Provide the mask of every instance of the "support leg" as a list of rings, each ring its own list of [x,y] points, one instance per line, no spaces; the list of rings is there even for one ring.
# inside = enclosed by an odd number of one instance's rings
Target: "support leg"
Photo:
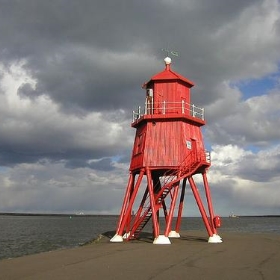
[[[174,211],[178,194],[179,188],[179,182],[177,182],[174,187],[174,194],[173,194],[171,202],[170,207],[169,213],[166,225],[165,236],[168,236],[171,230],[171,225],[174,213]]]
[[[130,220],[131,216],[132,208],[137,194],[141,183],[143,178],[144,172],[144,170],[141,170],[138,178],[134,189],[130,200],[128,205],[127,210],[124,214],[124,221],[121,226],[120,228],[120,232],[123,232],[125,227],[126,226],[128,225],[129,227],[128,221]]]
[[[148,184],[148,188],[150,197],[150,204],[152,213],[152,217],[153,223],[155,237],[159,235],[159,226],[157,216],[157,210],[156,210],[154,194],[153,183],[150,170],[147,167],[146,171]]]
[[[208,207],[209,211],[210,219],[211,226],[213,230],[213,236],[210,237],[209,240],[210,243],[218,243],[222,242],[222,241],[221,237],[217,234],[217,230],[215,225],[214,222],[214,213],[212,201],[211,196],[210,189],[207,178],[206,173],[205,171],[204,173],[202,173],[205,190]]]
[[[186,178],[183,179],[183,180],[181,193],[179,205],[177,219],[175,228],[175,232],[176,232],[178,237],[180,237],[179,232],[180,232],[180,228],[181,224],[182,214],[184,203],[185,192],[186,186]]]
[[[129,180],[127,186],[125,195],[119,218],[119,219],[115,236],[109,241],[114,242],[122,242],[123,240],[122,233],[120,229],[124,219],[124,214],[126,210],[127,206],[129,202],[129,199],[135,176],[134,174],[130,173]]]
[[[189,177],[188,179],[192,190],[196,201],[202,217],[204,223],[209,236],[212,236],[213,234],[213,232],[210,226],[208,218],[206,214],[206,212],[201,199],[198,191],[194,181],[192,177]]]
[[[210,191],[210,190],[207,178],[206,173],[202,173],[204,185],[206,197],[207,200],[209,213],[210,217],[210,221],[212,229],[214,234],[217,234],[216,227],[215,229],[213,221],[214,219],[214,214],[212,202]]]
[[[151,174],[151,172],[147,167],[146,170],[148,185],[150,197],[150,203],[152,214],[153,226],[154,232],[154,236],[155,238],[153,244],[171,244],[169,238],[163,235],[160,235],[159,228],[159,222],[157,216],[157,210],[158,210],[155,203],[155,198],[154,193],[153,182]]]
[[[144,170],[141,170],[135,187],[131,196],[130,198],[131,191],[133,187],[135,175],[134,174],[130,176],[129,181],[127,188],[123,205],[121,212],[118,226],[116,234],[110,241],[113,242],[122,242],[123,240],[122,234],[123,234],[125,226],[128,226],[127,222],[130,220],[131,216],[132,207],[136,197],[140,185],[144,174]]]
[[[204,207],[198,191],[194,181],[192,177],[189,177],[188,179],[194,195],[196,201],[198,206],[204,223],[209,236],[209,238],[208,242],[211,243],[221,243],[222,241],[220,237],[215,234],[214,233],[211,226]]]

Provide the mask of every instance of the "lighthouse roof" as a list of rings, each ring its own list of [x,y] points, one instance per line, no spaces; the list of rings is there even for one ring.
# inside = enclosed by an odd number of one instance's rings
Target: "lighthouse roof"
[[[186,84],[189,88],[193,87],[194,85],[194,83],[183,76],[174,71],[172,71],[170,66],[171,62],[171,59],[168,57],[166,57],[165,60],[164,59],[166,65],[165,70],[153,76],[152,77],[148,82],[143,85],[144,88],[146,88],[149,83],[153,81],[162,81],[175,80],[179,80]]]

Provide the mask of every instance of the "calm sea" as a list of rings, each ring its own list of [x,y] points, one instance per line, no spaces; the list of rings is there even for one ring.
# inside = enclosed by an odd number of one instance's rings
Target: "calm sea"
[[[114,231],[117,223],[118,217],[114,216],[26,216],[4,216],[0,215],[0,259],[17,257],[25,255],[65,248],[69,248],[81,245],[94,239],[100,234],[109,231]],[[280,217],[241,217],[237,218],[222,218],[222,226],[218,233],[227,232],[266,232],[280,234]],[[205,230],[201,218],[183,218],[182,223],[181,230]]]

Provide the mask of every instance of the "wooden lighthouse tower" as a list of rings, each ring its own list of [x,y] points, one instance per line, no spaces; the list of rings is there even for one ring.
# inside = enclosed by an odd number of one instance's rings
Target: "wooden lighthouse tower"
[[[121,242],[125,239],[129,240],[138,238],[145,225],[151,220],[154,234],[154,244],[170,244],[170,237],[180,237],[179,233],[182,215],[185,192],[186,187],[190,186],[209,236],[209,243],[222,243],[221,237],[217,233],[217,229],[220,225],[220,218],[214,214],[209,185],[207,179],[206,172],[210,165],[210,154],[205,150],[201,130],[201,126],[205,125],[204,110],[191,104],[190,95],[190,90],[194,85],[190,80],[171,70],[171,58],[165,57],[165,69],[151,78],[143,87],[146,95],[144,106],[133,112],[133,120],[131,126],[137,129],[131,159],[129,179],[117,227],[116,233],[110,242]],[[203,181],[205,193],[204,199],[202,199],[192,175],[201,174]],[[164,226],[160,225],[159,213],[163,211],[164,221]]]

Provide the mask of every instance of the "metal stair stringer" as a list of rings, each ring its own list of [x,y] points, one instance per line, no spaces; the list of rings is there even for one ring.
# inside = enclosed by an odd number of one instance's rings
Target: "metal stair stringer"
[[[137,238],[142,230],[148,222],[150,219],[152,215],[152,211],[150,203],[150,196],[148,192],[146,196],[140,205],[138,211],[136,212],[134,221],[132,223],[131,230],[130,228],[130,233],[127,239],[129,240]]]
[[[165,198],[169,193],[174,185],[181,180],[190,176],[200,167],[200,162],[196,162],[196,163],[191,165],[189,169],[182,169],[177,171],[177,177],[173,180],[162,186],[161,190],[155,196],[156,203],[161,203],[161,201],[165,199]]]
[[[201,163],[202,162],[198,161],[187,166],[185,166],[185,159],[178,169],[177,169],[172,172],[170,170],[166,171],[164,176],[169,178],[165,181],[160,190],[155,196],[156,205],[158,210],[161,206],[162,202],[167,196],[175,185],[177,183],[183,179],[193,175],[196,170],[200,167]],[[143,206],[143,209],[146,209],[139,217],[133,224],[129,235],[127,239],[129,240],[138,238],[140,233],[152,217],[152,210],[149,198],[151,196],[147,195],[146,200],[146,206]]]

